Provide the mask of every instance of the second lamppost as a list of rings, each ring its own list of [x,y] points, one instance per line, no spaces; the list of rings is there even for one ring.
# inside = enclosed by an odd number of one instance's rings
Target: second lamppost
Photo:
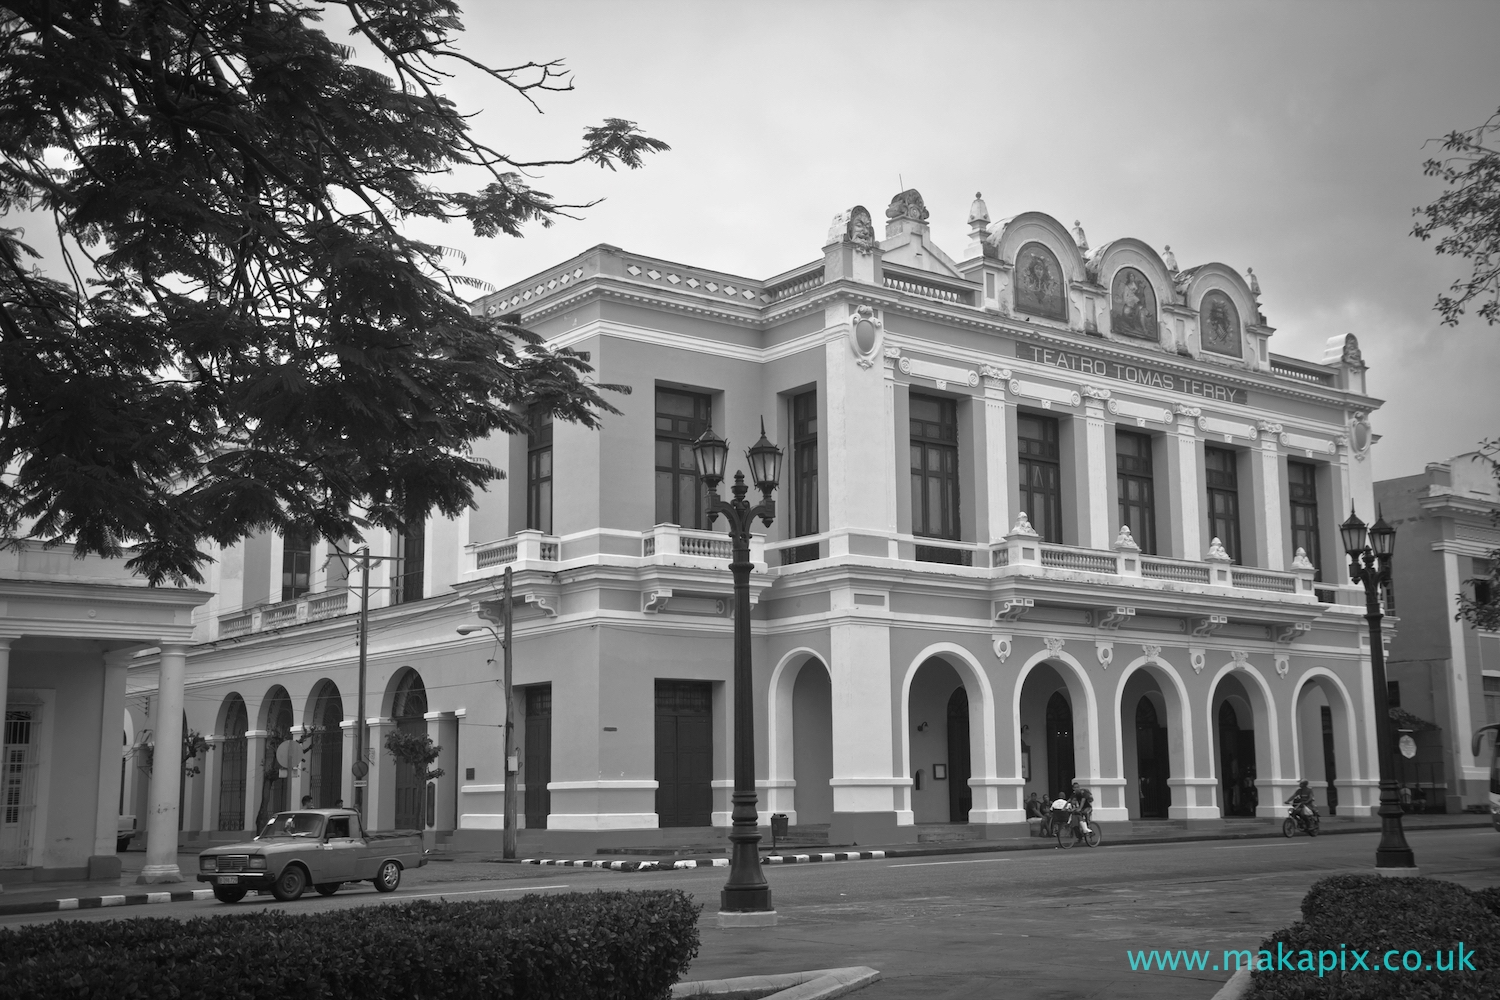
[[[1390,584],[1395,532],[1380,516],[1367,533],[1366,526],[1351,509],[1351,517],[1340,526],[1341,541],[1350,560],[1351,581],[1363,585],[1366,597],[1366,618],[1369,625],[1371,648],[1371,666],[1380,790],[1381,837],[1376,854],[1376,869],[1411,869],[1415,867],[1414,855],[1404,838],[1401,803],[1394,771],[1393,725],[1390,717],[1381,627],[1382,617],[1380,587]]]
[[[732,499],[726,502],[717,495],[727,464],[728,443],[708,428],[693,444],[699,478],[707,490],[707,523],[711,526],[718,515],[726,517],[732,548],[731,570],[734,584],[733,629],[734,783],[732,798],[731,860],[729,877],[721,893],[721,924],[772,924],[776,916],[759,855],[758,798],[755,785],[754,694],[751,660],[749,575],[753,566],[750,556],[751,524],[758,518],[769,528],[776,514],[772,493],[778,485],[782,451],[766,438],[763,421],[761,439],[745,453],[755,485],[763,499],[754,507],[746,498],[748,490],[743,472],[735,472]]]

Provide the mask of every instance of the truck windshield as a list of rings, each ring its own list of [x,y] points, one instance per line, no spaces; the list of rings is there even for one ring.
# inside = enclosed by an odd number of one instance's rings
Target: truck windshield
[[[276,814],[262,829],[257,839],[307,838],[318,839],[321,835],[324,818],[320,813],[286,812]]]

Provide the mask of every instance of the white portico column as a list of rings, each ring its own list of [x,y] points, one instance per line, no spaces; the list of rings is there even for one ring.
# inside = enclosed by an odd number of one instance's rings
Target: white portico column
[[[147,859],[136,883],[147,884],[184,881],[177,864],[179,791],[182,769],[182,731],[186,645],[181,643],[161,643],[159,661],[158,709],[147,821]]]
[[[1282,425],[1262,420],[1258,422],[1259,437],[1251,452],[1252,470],[1252,494],[1257,500],[1253,514],[1257,547],[1256,564],[1272,570],[1285,570],[1288,557],[1282,515],[1282,505],[1287,490],[1282,479],[1279,442]]]
[[[1009,471],[1009,428],[1012,406],[1008,407],[1005,397],[1005,382],[1009,374],[1007,370],[982,365],[981,372],[984,390],[984,415],[985,453],[983,457],[987,489],[988,530],[978,530],[978,537],[993,544],[1002,542],[1011,526],[1011,489]]]
[[[1177,404],[1175,431],[1168,443],[1168,479],[1173,487],[1170,495],[1172,535],[1172,557],[1196,561],[1203,558],[1207,542],[1202,536],[1200,478],[1197,437],[1195,420],[1201,413],[1201,408]]]
[[[1109,530],[1110,500],[1113,494],[1108,481],[1108,464],[1107,451],[1113,444],[1112,424],[1105,416],[1105,401],[1110,395],[1110,390],[1084,386],[1084,455],[1086,494],[1084,509],[1079,512],[1079,544],[1088,548],[1107,549],[1113,540]]]

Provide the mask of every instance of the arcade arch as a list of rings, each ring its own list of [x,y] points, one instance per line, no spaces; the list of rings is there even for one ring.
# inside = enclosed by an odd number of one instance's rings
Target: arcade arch
[[[922,650],[909,666],[902,683],[902,773],[912,779],[909,803],[915,823],[964,822],[992,822],[997,811],[996,747],[993,694],[984,671],[968,651],[953,643],[939,643]]]
[[[280,744],[291,737],[291,731],[295,723],[291,698],[284,687],[276,684],[268,693],[261,706],[258,728],[266,732],[263,761],[257,762],[261,777],[260,804],[256,817],[256,829],[277,812],[292,808],[292,782],[290,774],[283,776],[276,754]]]
[[[1075,777],[1090,785],[1099,776],[1098,711],[1094,689],[1081,665],[1073,657],[1059,650],[1042,652],[1028,660],[1019,673],[1016,684],[1013,725],[1016,743],[1017,777],[1023,780],[1023,799],[1035,791],[1044,801],[1068,790]]]
[[[343,734],[341,726],[344,719],[344,710],[340,692],[334,681],[324,678],[314,687],[305,715],[307,729],[312,730],[307,750],[309,777],[308,793],[312,796],[314,806],[320,808],[332,807],[341,800],[344,768],[343,759]]]
[[[1293,692],[1292,752],[1296,767],[1295,779],[1308,779],[1318,807],[1329,815],[1337,815],[1341,806],[1348,815],[1357,804],[1357,792],[1340,796],[1339,785],[1350,791],[1358,774],[1357,740],[1351,724],[1353,718],[1351,698],[1341,679],[1325,668],[1315,667],[1303,674]]]
[[[218,811],[217,830],[222,831],[240,831],[245,829],[248,738],[248,713],[244,699],[237,693],[230,693],[221,704],[215,726],[215,732],[220,735],[218,770]]]
[[[766,802],[768,813],[786,813],[793,824],[821,824],[830,822],[833,808],[832,777],[832,706],[831,673],[819,653],[802,646],[785,654],[771,673],[767,711],[768,753],[768,784]]]
[[[394,676],[390,699],[390,715],[397,731],[423,736],[428,730],[426,714],[429,710],[425,686],[419,673],[413,668],[405,667]],[[395,761],[395,829],[423,829],[425,825],[425,777],[416,765]],[[376,748],[377,753],[383,752],[383,748]]]
[[[1280,774],[1279,737],[1272,696],[1264,677],[1247,662],[1237,660],[1220,668],[1210,685],[1205,732],[1211,734],[1210,758],[1215,782],[1215,802],[1222,816],[1276,816],[1275,790]]]
[[[1156,819],[1183,815],[1186,803],[1173,796],[1172,783],[1181,784],[1191,773],[1191,722],[1185,685],[1174,668],[1158,657],[1140,657],[1123,670],[1116,689],[1115,715],[1118,721],[1116,759],[1121,762],[1125,806],[1131,819]]]

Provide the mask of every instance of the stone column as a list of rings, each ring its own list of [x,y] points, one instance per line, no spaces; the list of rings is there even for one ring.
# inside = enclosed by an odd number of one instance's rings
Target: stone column
[[[148,884],[184,881],[177,863],[179,798],[182,767],[183,686],[185,674],[186,644],[165,642],[160,645],[157,720],[147,822],[147,859],[137,883]]]
[[[206,838],[219,829],[219,795],[222,770],[222,761],[223,747],[226,737],[222,735],[211,734],[206,737],[210,748],[205,754],[202,766],[203,772],[202,777],[204,788],[201,828]]]
[[[458,723],[455,715],[451,710],[425,713],[429,736],[442,752],[433,766],[444,771],[444,775],[436,780],[434,817],[430,828],[439,831],[452,831],[455,827],[458,759],[457,754]],[[517,736],[521,735],[518,725]]]
[[[893,745],[894,721],[901,718],[899,707],[893,705],[889,627],[844,623],[831,628],[832,721],[833,809],[830,837],[833,843],[888,843],[902,840],[896,828],[911,825],[910,777],[896,772],[897,747]]]
[[[357,719],[351,718],[340,722],[341,737],[343,742],[343,751],[342,756],[343,766],[340,778],[340,796],[345,806],[352,808],[355,801],[354,789],[353,764],[359,759],[356,746]]]

